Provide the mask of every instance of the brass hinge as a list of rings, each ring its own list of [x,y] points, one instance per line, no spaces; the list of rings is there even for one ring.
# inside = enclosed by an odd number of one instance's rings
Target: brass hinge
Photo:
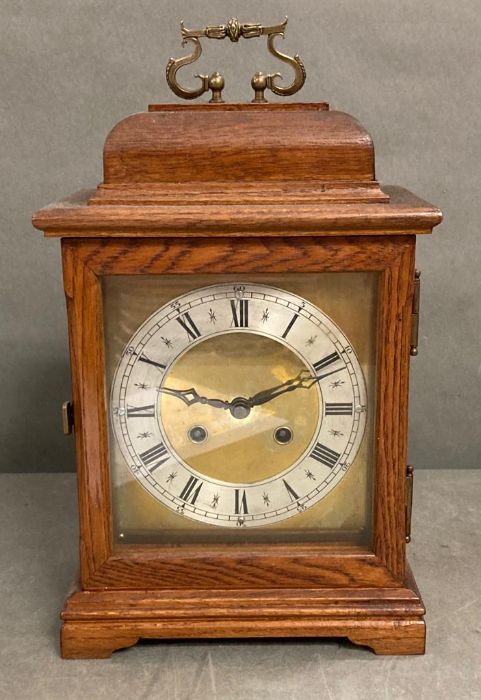
[[[411,524],[412,514],[413,492],[413,481],[414,467],[408,464],[406,473],[405,492],[405,539],[408,544],[411,540]]]
[[[66,436],[72,434],[74,427],[74,417],[73,406],[71,401],[65,401],[62,405],[62,422],[63,432]]]
[[[410,351],[411,356],[417,356],[418,354],[419,321],[420,301],[420,282],[421,272],[417,269],[415,272],[412,308],[411,344]]]

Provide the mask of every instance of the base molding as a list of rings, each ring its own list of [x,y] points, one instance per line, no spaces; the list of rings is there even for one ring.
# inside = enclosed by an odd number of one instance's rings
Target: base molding
[[[346,637],[353,643],[369,647],[377,654],[423,654],[425,649],[424,607],[411,573],[403,586],[398,588],[350,588],[278,590],[184,590],[168,591],[96,590],[83,591],[75,589],[68,598],[62,613],[61,656],[69,659],[108,658],[115,650],[132,646],[142,639],[272,638],[301,637]]]

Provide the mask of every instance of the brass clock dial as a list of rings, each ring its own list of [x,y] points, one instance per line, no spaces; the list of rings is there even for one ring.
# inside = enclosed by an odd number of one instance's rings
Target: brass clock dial
[[[314,505],[335,487],[349,469],[360,446],[366,425],[367,397],[363,374],[354,350],[340,328],[316,306],[293,293],[262,284],[244,282],[237,284],[225,283],[199,288],[175,299],[160,308],[141,325],[128,343],[116,370],[111,393],[111,409],[114,432],[121,451],[133,475],[152,496],[178,514],[208,524],[229,527],[254,527],[281,521]]]

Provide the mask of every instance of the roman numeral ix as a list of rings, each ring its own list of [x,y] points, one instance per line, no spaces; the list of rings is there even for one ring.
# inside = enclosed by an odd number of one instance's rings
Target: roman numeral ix
[[[132,417],[155,417],[155,405],[148,405],[146,406],[141,406],[135,407],[131,406],[127,406],[127,417],[131,418]]]

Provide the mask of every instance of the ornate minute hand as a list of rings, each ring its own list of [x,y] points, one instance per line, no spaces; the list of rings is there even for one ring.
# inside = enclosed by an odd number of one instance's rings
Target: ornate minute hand
[[[157,391],[174,396],[180,399],[189,406],[193,404],[198,403],[224,409],[230,409],[230,402],[219,399],[212,399],[199,395],[197,391],[193,388],[183,390],[179,390],[167,387],[160,387]]]
[[[312,375],[309,370],[302,370],[296,377],[285,382],[277,386],[259,392],[252,397],[248,399],[248,403],[249,407],[261,405],[287,392],[290,392],[300,388],[308,389],[321,380],[330,375],[343,369],[343,367],[336,369],[321,375]]]

